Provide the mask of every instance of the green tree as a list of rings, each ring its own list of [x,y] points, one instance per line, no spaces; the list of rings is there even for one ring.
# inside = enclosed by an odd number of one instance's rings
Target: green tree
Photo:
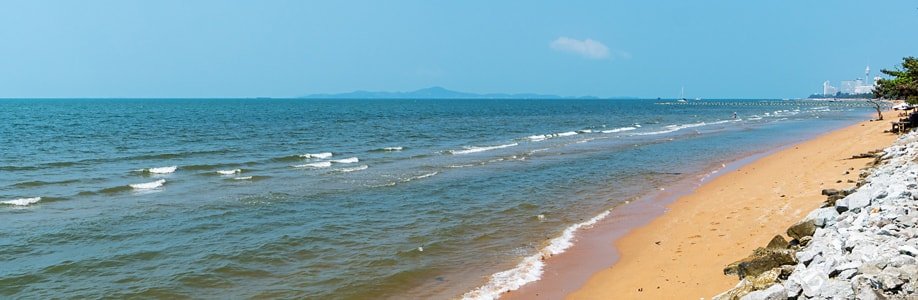
[[[901,99],[906,101],[911,104],[918,104],[918,58],[912,57],[905,57],[901,67],[894,70],[883,69],[881,72],[892,77],[888,79],[880,79],[877,86],[874,90],[874,93],[877,98],[888,99]]]

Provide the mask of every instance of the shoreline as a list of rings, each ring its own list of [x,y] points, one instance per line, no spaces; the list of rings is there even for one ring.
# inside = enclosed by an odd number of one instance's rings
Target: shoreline
[[[821,147],[813,147],[814,144],[831,144],[830,150],[837,148],[884,148],[894,141],[896,135],[881,133],[888,125],[887,121],[863,121],[795,142],[742,156],[710,172],[694,174],[666,187],[610,209],[609,215],[593,225],[578,231],[575,244],[563,253],[544,259],[544,270],[541,279],[499,296],[504,299],[557,299],[565,297],[579,299],[602,299],[612,297],[637,298],[648,297],[707,298],[731,287],[738,281],[734,276],[724,276],[721,271],[725,265],[743,257],[756,245],[763,243],[820,204],[819,189],[826,187],[845,187],[851,183],[829,181],[807,188],[795,187],[796,194],[789,190],[783,191],[788,197],[776,196],[786,202],[782,212],[785,225],[771,226],[782,229],[767,230],[730,239],[730,233],[736,226],[727,222],[717,222],[701,216],[686,215],[689,207],[694,212],[719,200],[711,186],[723,187],[737,183],[737,177],[745,178],[744,183],[762,181],[760,172],[755,172],[780,157],[787,157],[789,153],[797,153],[800,147],[808,149],[811,155],[820,154]],[[838,158],[826,155],[820,159],[807,159],[812,163],[796,165],[797,169],[806,172],[807,166],[817,161],[824,163],[837,162],[833,167],[848,169],[853,162],[861,167],[864,161],[848,160],[838,164]],[[735,244],[719,251],[710,247],[703,247],[706,233],[719,231],[727,234],[718,234],[721,240],[728,240]],[[841,171],[822,174],[827,176],[850,179],[856,172],[843,176]],[[771,205],[760,205],[753,209],[744,205],[745,213],[771,208]],[[737,213],[736,209],[728,212],[723,207],[714,207],[709,213]],[[691,229],[700,229],[710,227],[693,235],[678,234]],[[759,195],[740,203],[752,205],[764,195]],[[839,138],[849,141],[848,145],[836,145]],[[894,112],[884,112],[886,119],[895,117]],[[677,267],[678,272],[666,272],[667,267]],[[672,273],[673,281],[666,277],[666,273]],[[692,250],[682,249],[682,243]],[[848,153],[844,158],[858,153]]]

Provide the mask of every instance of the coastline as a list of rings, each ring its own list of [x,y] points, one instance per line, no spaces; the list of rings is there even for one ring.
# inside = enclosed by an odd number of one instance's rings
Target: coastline
[[[544,274],[540,280],[500,296],[505,299],[555,299],[566,297],[576,299],[637,298],[708,298],[736,285],[736,276],[723,276],[722,267],[743,257],[756,247],[763,244],[818,206],[824,198],[819,193],[822,188],[847,188],[854,185],[847,180],[856,180],[858,172],[849,170],[862,168],[867,160],[848,160],[852,155],[888,146],[895,140],[896,135],[882,133],[889,125],[888,121],[873,122],[863,121],[793,144],[746,156],[710,173],[691,177],[612,210],[610,216],[577,233],[577,243],[563,254],[547,258]],[[883,114],[888,119],[896,117],[893,111]]]

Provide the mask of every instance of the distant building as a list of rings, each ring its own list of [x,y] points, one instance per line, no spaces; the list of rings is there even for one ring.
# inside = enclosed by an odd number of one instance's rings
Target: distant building
[[[847,80],[841,81],[839,87],[832,86],[828,80],[823,83],[823,96],[835,96],[839,94],[856,95],[873,93],[873,90],[880,78],[879,76],[874,77],[872,82],[870,82],[870,68],[867,66],[864,79],[858,78],[854,80]]]
[[[841,81],[841,86],[840,84],[839,92],[846,94],[854,94],[856,89],[860,84],[861,86],[861,81],[862,80],[859,79],[855,80],[849,80]]]
[[[860,85],[855,87],[854,94],[866,94],[873,93],[874,87],[874,85]]]
[[[823,95],[826,96],[835,96],[838,91],[838,89],[830,84],[830,81],[825,81],[823,85]]]

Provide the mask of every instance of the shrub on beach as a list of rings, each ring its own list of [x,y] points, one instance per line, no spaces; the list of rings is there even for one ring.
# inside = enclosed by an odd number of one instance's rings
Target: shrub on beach
[[[911,104],[918,104],[918,58],[912,57],[904,57],[902,67],[894,70],[883,69],[881,72],[892,77],[888,79],[880,79],[874,91],[875,97],[886,99],[900,99],[905,100]]]

